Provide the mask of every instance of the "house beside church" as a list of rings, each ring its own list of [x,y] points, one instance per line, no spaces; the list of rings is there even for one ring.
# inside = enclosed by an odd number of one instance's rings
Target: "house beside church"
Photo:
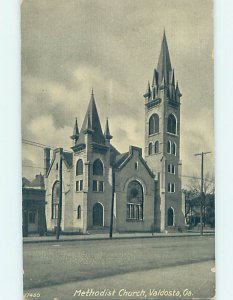
[[[86,232],[92,229],[99,230],[110,227],[112,198],[114,199],[113,222],[114,230],[121,232],[142,232],[172,230],[184,227],[184,213],[182,209],[181,174],[180,147],[180,100],[181,94],[172,67],[165,33],[164,32],[157,68],[153,69],[152,83],[148,85],[144,98],[145,119],[145,137],[144,158],[142,154],[142,148],[130,145],[127,153],[121,153],[113,146],[110,128],[110,120],[106,120],[104,133],[102,128],[98,113],[95,97],[93,91],[80,131],[76,119],[73,133],[71,137],[73,144],[71,153],[60,148],[54,150],[52,158],[50,148],[44,148],[45,160],[46,214],[47,230],[56,230],[59,207],[60,183],[62,187],[61,230],[65,232]],[[59,173],[62,173],[62,182],[59,181]]]
[[[24,177],[22,179],[22,226],[23,236],[27,236],[30,234],[37,234],[42,235],[46,232],[45,209],[45,195],[46,193],[44,183],[44,178],[42,174],[37,174],[33,180],[31,181]]]

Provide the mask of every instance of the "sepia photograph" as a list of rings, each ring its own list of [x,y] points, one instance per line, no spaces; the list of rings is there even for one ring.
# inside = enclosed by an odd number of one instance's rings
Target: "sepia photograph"
[[[117,0],[43,0],[39,1],[23,0],[21,4],[21,93],[22,183],[23,284],[25,300],[38,298],[44,300],[95,299],[215,299],[215,175],[214,114],[214,57],[213,2],[209,0]]]

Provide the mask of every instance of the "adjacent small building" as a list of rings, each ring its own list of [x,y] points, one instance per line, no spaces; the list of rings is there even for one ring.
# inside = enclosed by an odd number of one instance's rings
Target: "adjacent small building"
[[[45,208],[45,196],[44,177],[40,174],[36,175],[35,179],[30,182],[27,178],[22,178],[22,202],[23,200],[22,206],[23,212],[22,210],[23,222],[23,236],[27,236],[30,234],[36,234],[43,235],[46,231]]]

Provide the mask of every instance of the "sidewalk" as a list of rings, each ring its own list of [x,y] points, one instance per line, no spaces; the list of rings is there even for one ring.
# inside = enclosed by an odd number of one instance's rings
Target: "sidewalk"
[[[56,237],[55,235],[51,236],[40,236],[32,235],[27,237],[23,237],[23,242],[24,244],[29,243],[42,243],[53,242],[78,241],[103,240],[108,240],[109,238],[109,234],[107,233],[89,233],[91,234],[69,235],[60,235],[60,239],[56,241]],[[189,237],[200,236],[200,233],[195,231],[196,232],[185,232],[181,233],[177,232],[167,233],[154,233],[152,236],[152,233],[113,233],[113,235],[112,239],[134,239],[139,238],[137,239],[148,238],[154,238],[177,237]],[[204,232],[204,236],[214,236],[215,232],[213,231],[206,231],[208,232]]]

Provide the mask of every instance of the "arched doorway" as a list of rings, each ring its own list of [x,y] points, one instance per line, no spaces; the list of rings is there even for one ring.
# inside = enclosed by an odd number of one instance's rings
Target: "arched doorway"
[[[104,213],[103,210],[103,205],[100,203],[95,203],[93,207],[93,226],[103,226],[103,216],[104,218],[103,213]]]
[[[174,226],[174,211],[172,207],[170,207],[167,212],[167,226]]]

